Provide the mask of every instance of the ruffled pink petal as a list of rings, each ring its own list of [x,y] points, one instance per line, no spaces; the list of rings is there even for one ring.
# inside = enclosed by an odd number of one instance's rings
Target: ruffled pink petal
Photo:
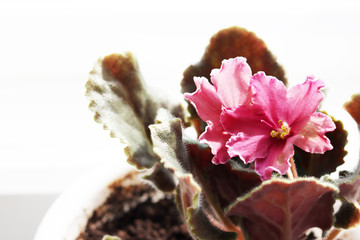
[[[253,90],[254,94],[252,100],[256,109],[255,111],[266,116],[269,119],[263,119],[269,122],[272,126],[277,126],[279,120],[286,121],[287,119],[285,118],[286,114],[287,99],[286,98],[287,90],[283,83],[274,77],[266,76],[264,72],[259,72],[252,77],[250,84]]]
[[[220,117],[220,121],[225,130],[231,134],[231,135],[236,136],[240,132],[241,132],[250,136],[259,135],[263,135],[270,136],[270,134],[273,129],[267,124],[262,120],[266,117],[251,110],[252,106],[248,106],[240,105],[236,107],[231,109],[226,109],[224,108]]]
[[[265,158],[268,154],[269,148],[272,142],[269,135],[259,135],[251,136],[240,133],[236,136],[232,136],[226,144],[228,148],[228,152],[231,157],[239,156],[246,164],[254,161],[259,158]]]
[[[232,109],[223,109],[223,113],[221,115],[221,122],[225,130],[232,135],[231,139],[227,142],[228,152],[231,157],[238,156],[246,163],[251,162],[258,158],[264,158],[267,154],[267,152],[272,140],[270,134],[272,130],[269,126],[262,122],[261,119],[262,115],[258,115],[251,111],[251,106],[246,106],[240,105]]]
[[[225,107],[232,107],[237,105],[242,104],[250,98],[251,92],[249,88],[249,82],[252,75],[251,69],[247,63],[245,58],[241,57],[236,58],[227,60],[223,60],[222,64],[220,69],[213,69],[211,73],[211,80],[215,87],[217,92],[223,101]]]
[[[326,86],[322,80],[314,80],[315,77],[309,76],[303,84],[296,85],[288,90],[287,99],[288,97],[286,108],[286,120],[289,125],[296,129],[302,128],[310,118],[313,113],[318,109],[320,103],[324,96],[320,89]]]
[[[212,164],[213,163],[217,165],[220,164],[224,164],[229,160],[230,160],[231,157],[229,155],[226,147],[220,147],[218,151],[214,156],[212,160]]]
[[[199,141],[203,143],[207,143],[210,146],[212,154],[214,155],[212,162],[215,164],[222,164],[227,162],[230,158],[230,157],[227,151],[227,147],[225,145],[231,136],[230,134],[226,133],[223,129],[221,125],[213,125],[209,124],[206,128],[204,133],[199,137]]]
[[[333,147],[330,142],[330,141],[325,135],[325,133],[335,130],[336,126],[330,117],[320,112],[315,112],[310,118],[310,119],[299,133],[292,137],[287,140],[305,151],[313,153],[323,153],[328,150],[331,150]]]
[[[184,96],[195,108],[197,112],[201,119],[209,124],[210,121],[214,125],[218,125],[220,121],[220,116],[222,108],[222,102],[220,98],[216,92],[215,87],[211,84],[209,82],[206,78],[202,77],[194,77],[194,81],[197,89],[194,93],[185,93]]]
[[[275,141],[270,147],[268,156],[262,159],[255,160],[255,168],[256,172],[260,175],[263,181],[270,179],[274,171],[279,173],[283,175],[287,172],[291,165],[289,161],[291,156],[294,154],[294,149],[292,144],[286,142],[286,144],[282,141]]]
[[[193,94],[185,93],[184,95],[187,100],[190,101],[195,108],[201,119],[205,121],[208,125],[205,130],[199,138],[199,142],[207,143],[210,147],[213,155],[214,153],[213,163],[218,164],[227,162],[230,158],[227,152],[225,144],[231,136],[225,132],[220,122],[220,118],[221,110],[223,105],[222,101],[216,92],[215,88],[206,78],[202,77],[195,77],[194,80],[197,89]]]

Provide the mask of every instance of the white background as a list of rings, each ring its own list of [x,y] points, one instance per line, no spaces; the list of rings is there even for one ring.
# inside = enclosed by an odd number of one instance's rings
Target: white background
[[[337,118],[347,121],[348,117],[342,110],[342,104],[350,99],[351,94],[360,92],[360,60],[360,5],[355,1],[301,1],[301,5],[291,1],[169,1],[83,1],[79,0],[53,1],[0,1],[0,205],[0,239],[31,239],[42,214],[57,195],[69,187],[86,173],[102,165],[123,161],[122,148],[118,140],[109,138],[109,133],[93,121],[93,113],[87,109],[88,101],[84,95],[87,76],[97,58],[114,52],[133,51],[137,57],[144,77],[148,84],[161,88],[165,92],[177,94],[184,69],[188,66],[199,61],[211,36],[221,29],[236,25],[255,32],[263,40],[285,69],[290,84],[301,83],[309,73],[323,79],[327,84],[327,97],[322,107]],[[358,139],[355,124],[346,123],[350,132],[350,140],[348,162],[353,163],[357,157]],[[28,227],[22,231],[13,230],[15,225]],[[15,206],[27,203],[26,212]]]

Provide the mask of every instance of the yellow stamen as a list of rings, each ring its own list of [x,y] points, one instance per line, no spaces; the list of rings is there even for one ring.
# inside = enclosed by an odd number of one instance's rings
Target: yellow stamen
[[[276,130],[278,131],[272,130],[270,134],[272,138],[278,138],[285,139],[286,136],[290,134],[290,129],[292,129],[288,126],[289,125],[281,120],[279,120],[278,123],[281,124],[281,128],[279,129]]]
[[[280,133],[275,131],[276,130],[271,130],[273,131],[269,134],[274,138],[279,138],[281,134]]]

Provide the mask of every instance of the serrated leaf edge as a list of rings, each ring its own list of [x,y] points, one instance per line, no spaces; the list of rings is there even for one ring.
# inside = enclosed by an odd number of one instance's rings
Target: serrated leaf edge
[[[291,180],[289,179],[272,179],[264,182],[259,186],[253,189],[248,193],[238,198],[231,204],[227,207],[225,209],[225,216],[238,202],[243,201],[251,197],[253,193],[258,191],[264,187],[268,185],[270,185],[274,183],[284,183],[288,185],[289,185],[295,182],[305,181],[306,182],[314,182],[321,185],[326,188],[329,188],[329,191],[333,191],[334,193],[338,193],[339,189],[334,185],[327,182],[323,182],[313,177],[309,177],[305,178],[299,178]]]

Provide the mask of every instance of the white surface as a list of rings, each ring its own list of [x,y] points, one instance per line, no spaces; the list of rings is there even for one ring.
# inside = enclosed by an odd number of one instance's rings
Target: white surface
[[[211,36],[220,29],[236,25],[244,27],[254,32],[263,39],[285,69],[291,84],[303,82],[309,73],[327,81],[329,95],[324,104],[324,109],[339,119],[346,118],[346,113],[341,112],[341,105],[350,98],[350,94],[360,91],[359,57],[360,53],[360,6],[358,1],[301,1],[302,5],[297,1],[229,1],[225,0],[219,1],[136,1],[94,1],[69,0],[35,1],[0,1],[0,191],[1,196],[23,194],[57,194],[69,187],[84,174],[102,164],[119,162],[123,155],[119,141],[110,138],[108,133],[92,120],[92,114],[87,108],[88,102],[84,96],[84,86],[88,73],[99,56],[129,50],[136,54],[145,79],[165,91],[173,93],[178,91],[182,73],[187,66],[199,60]],[[0,212],[0,221],[13,222],[10,214]],[[349,163],[357,158],[358,151],[350,151],[354,147],[349,146]],[[350,132],[352,144],[357,148],[357,130]],[[10,227],[0,231],[9,233]]]
[[[36,230],[41,220],[50,206],[55,200],[59,196],[52,194],[9,194],[5,195],[0,195],[0,240],[31,240],[35,235]]]

